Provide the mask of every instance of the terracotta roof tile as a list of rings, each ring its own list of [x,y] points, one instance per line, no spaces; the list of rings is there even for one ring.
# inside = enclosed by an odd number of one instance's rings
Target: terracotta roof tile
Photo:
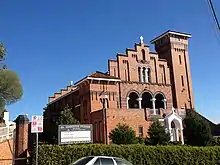
[[[113,79],[120,79],[117,77],[108,75],[107,73],[104,73],[97,71],[93,73],[88,76],[89,77],[100,78]]]

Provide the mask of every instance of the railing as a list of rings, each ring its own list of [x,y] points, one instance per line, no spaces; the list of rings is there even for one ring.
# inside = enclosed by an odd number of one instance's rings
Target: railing
[[[7,140],[13,138],[13,133],[16,127],[15,125],[11,125],[13,126],[0,127],[0,142],[5,141],[3,140]]]
[[[152,109],[149,109],[149,115],[160,115],[160,110],[158,109],[154,109],[156,110]]]

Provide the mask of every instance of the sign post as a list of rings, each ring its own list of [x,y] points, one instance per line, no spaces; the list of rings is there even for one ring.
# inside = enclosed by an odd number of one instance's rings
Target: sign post
[[[38,133],[42,133],[43,131],[43,116],[32,116],[31,129],[31,133],[36,133],[36,165],[38,165]]]

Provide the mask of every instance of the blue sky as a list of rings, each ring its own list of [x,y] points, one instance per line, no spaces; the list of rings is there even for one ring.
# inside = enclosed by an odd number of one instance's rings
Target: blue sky
[[[163,0],[141,0],[137,1],[127,0],[120,0],[103,1],[99,0],[87,1],[80,1],[66,0],[62,1],[54,0],[44,0],[39,1],[29,0],[24,0],[20,1],[2,1],[0,13],[1,22],[0,31],[0,41],[4,43],[8,50],[7,60],[6,60],[8,67],[16,71],[20,77],[24,90],[24,95],[21,101],[7,107],[13,120],[19,114],[40,115],[47,102],[50,95],[69,84],[71,80],[76,81],[88,74],[96,70],[107,71],[107,59],[114,58],[117,52],[123,53],[127,47],[133,48],[134,42],[138,42],[141,35],[144,36],[145,43],[147,43],[156,36],[169,29],[191,33],[192,37],[190,40],[189,51],[196,109],[199,112],[215,122],[220,122],[220,90],[219,86],[220,82],[219,71],[220,58],[219,54],[220,48],[220,40],[217,39],[214,25],[206,0],[187,0],[181,1],[171,0],[167,1]],[[220,16],[220,0],[213,0],[218,16]],[[154,50],[152,44],[150,49]]]

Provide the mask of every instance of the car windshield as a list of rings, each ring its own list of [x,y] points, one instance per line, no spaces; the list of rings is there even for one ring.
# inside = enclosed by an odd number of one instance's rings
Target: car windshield
[[[79,159],[70,165],[86,165],[86,164],[95,157],[92,156],[88,156],[90,157],[84,157],[80,159]]]

